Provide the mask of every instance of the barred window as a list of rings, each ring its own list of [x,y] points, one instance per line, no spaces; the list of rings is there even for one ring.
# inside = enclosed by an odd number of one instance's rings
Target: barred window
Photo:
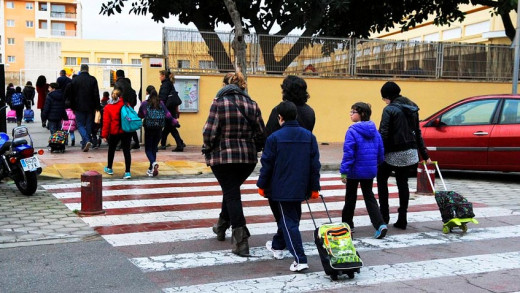
[[[217,69],[216,63],[213,61],[202,60],[200,61],[199,62],[199,68],[202,69]]]
[[[178,60],[177,63],[177,67],[180,68],[190,68],[190,61],[188,60]]]
[[[77,58],[75,57],[67,57],[66,56],[65,65],[77,65]]]

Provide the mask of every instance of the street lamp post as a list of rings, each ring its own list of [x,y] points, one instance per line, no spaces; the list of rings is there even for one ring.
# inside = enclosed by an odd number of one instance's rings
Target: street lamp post
[[[519,61],[520,55],[519,57],[520,45],[520,29],[519,31],[520,25],[520,1],[518,1],[517,12],[517,24],[515,37],[514,42],[514,48],[515,46],[514,55],[514,69],[513,73],[512,90],[512,94],[517,94],[518,81],[519,77]]]

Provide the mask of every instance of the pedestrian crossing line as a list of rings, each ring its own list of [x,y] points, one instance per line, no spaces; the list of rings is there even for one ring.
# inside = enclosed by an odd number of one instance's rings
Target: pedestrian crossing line
[[[152,186],[160,184],[182,184],[183,186],[187,184],[200,183],[219,183],[214,177],[190,178],[178,179],[159,179],[156,177],[153,178],[140,180],[114,180],[108,179],[103,181],[102,185],[105,187],[130,186],[130,187],[151,185]],[[47,190],[62,190],[74,188],[79,189],[81,188],[81,182],[75,183],[47,184],[43,184],[42,187]],[[336,179],[340,181],[341,177],[337,174],[331,173],[324,173],[320,175],[320,181],[332,180]],[[246,179],[246,181],[252,181],[248,183],[256,182],[259,176],[251,176]]]
[[[446,244],[505,238],[516,238],[520,237],[520,225],[508,226],[484,228],[475,228],[469,229],[469,233],[465,234],[452,233],[443,235],[442,231],[413,233],[408,234],[390,235],[383,240],[371,238],[354,238],[353,242],[356,248],[360,253],[368,251],[432,245]],[[130,261],[144,272],[172,271],[182,269],[236,264],[240,263],[273,260],[272,252],[263,247],[251,247],[250,252],[253,257],[246,258],[237,256],[229,250],[207,251],[203,252],[175,254],[144,257],[131,258]],[[310,256],[319,255],[314,242],[304,242],[303,244],[306,256]],[[285,258],[289,259],[292,257],[288,251],[285,251]]]
[[[140,214],[100,215],[82,218],[84,222],[93,227],[104,226],[119,225],[140,224],[157,222],[182,221],[196,219],[200,220],[205,219],[218,219],[221,210],[219,205],[213,209],[191,210],[170,211],[151,213]],[[249,207],[243,207],[244,213],[247,218],[256,216],[269,215],[273,215],[268,205],[267,200],[263,200],[266,202],[263,206]],[[423,196],[410,201],[410,205],[432,204],[436,202],[433,197]],[[330,211],[339,210],[343,210],[344,202],[328,202],[327,206]],[[312,211],[320,212],[326,210],[322,202],[316,202],[310,203]],[[389,200],[390,206],[398,206],[399,202],[399,198],[393,198]],[[359,208],[364,207],[364,202],[357,203]]]
[[[113,246],[126,246],[188,241],[196,239],[200,240],[205,239],[211,239],[216,236],[212,231],[210,226],[203,228],[196,228],[142,232],[102,235],[103,238]],[[408,212],[408,225],[415,223],[434,221],[439,222],[439,227],[443,227],[438,209],[433,211]],[[485,207],[483,208],[474,208],[474,212],[478,218],[487,218],[516,215],[520,215],[520,213],[515,213],[508,209],[492,207]],[[275,223],[271,220],[270,222],[255,223],[247,225],[251,235],[270,235],[275,232],[277,228]],[[354,223],[356,227],[367,226],[372,226],[368,216],[355,216]],[[313,231],[315,228],[312,220],[302,220],[300,223],[300,231]],[[317,224],[328,222],[328,218],[316,219]],[[336,217],[331,220],[336,223],[341,221],[341,217]],[[397,215],[395,214],[391,214],[391,221],[396,221]]]
[[[198,293],[207,292],[310,292],[318,290],[323,291],[327,290],[340,289],[356,286],[365,286],[395,282],[399,282],[474,274],[485,273],[507,270],[520,269],[520,251],[502,253],[474,255],[463,257],[447,258],[433,260],[362,267],[360,274],[356,275],[355,279],[333,282],[322,272],[318,272],[302,274],[294,274],[241,280],[171,288],[164,288],[163,292],[169,293],[180,292],[194,292]]]

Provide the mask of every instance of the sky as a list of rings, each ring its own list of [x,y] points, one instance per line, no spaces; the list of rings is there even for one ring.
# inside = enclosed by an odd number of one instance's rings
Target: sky
[[[82,4],[82,16],[83,26],[82,31],[84,39],[121,40],[162,41],[162,29],[164,26],[171,27],[176,27],[188,29],[197,29],[192,23],[190,26],[183,25],[179,22],[171,17],[163,23],[157,23],[152,20],[150,15],[143,16],[139,15],[129,14],[130,4],[132,0],[127,1],[124,9],[121,14],[116,14],[109,17],[105,15],[100,15],[101,4],[109,2],[111,0],[79,0]]]

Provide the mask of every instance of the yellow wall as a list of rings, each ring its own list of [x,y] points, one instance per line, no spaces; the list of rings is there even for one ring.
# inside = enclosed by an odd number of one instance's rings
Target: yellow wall
[[[351,125],[349,113],[351,105],[359,101],[370,103],[373,111],[372,119],[378,126],[384,105],[380,95],[380,88],[387,80],[311,78],[306,78],[309,93],[311,97],[307,103],[316,111],[316,124],[314,132],[319,142],[343,142],[346,129]],[[420,117],[425,118],[445,106],[466,97],[485,94],[498,93],[511,93],[511,84],[502,83],[464,82],[453,81],[420,80],[394,80],[401,86],[402,94],[414,100],[420,107]],[[200,77],[200,101],[198,113],[181,113],[180,122],[182,127],[178,130],[186,144],[193,145],[202,145],[202,128],[209,112],[209,108],[216,93],[222,85],[222,75],[208,75]],[[284,77],[248,76],[249,95],[261,106],[263,120],[267,120],[271,111],[281,100],[281,90],[280,86]],[[175,144],[170,136],[169,144]],[[143,73],[147,71],[143,68]]]

